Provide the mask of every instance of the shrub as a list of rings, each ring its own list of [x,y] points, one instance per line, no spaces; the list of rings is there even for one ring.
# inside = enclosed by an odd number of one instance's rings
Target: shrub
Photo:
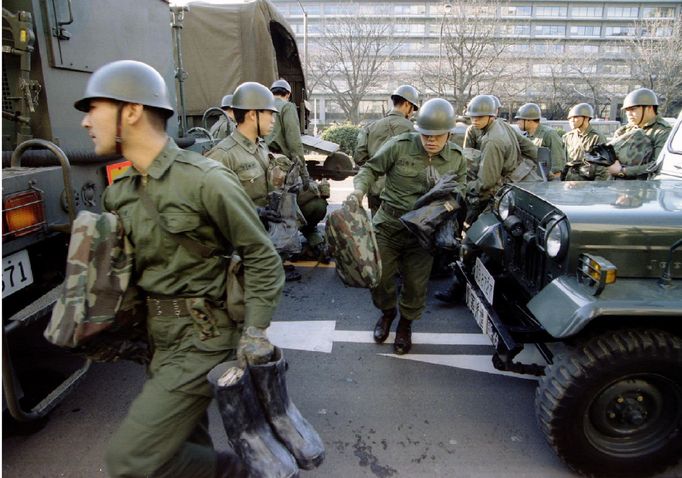
[[[324,130],[321,136],[324,140],[333,142],[339,144],[340,150],[351,156],[354,152],[360,127],[349,123],[344,124],[335,124]]]

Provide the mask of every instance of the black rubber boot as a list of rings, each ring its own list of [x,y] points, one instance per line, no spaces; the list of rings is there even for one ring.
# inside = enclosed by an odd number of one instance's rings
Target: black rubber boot
[[[285,447],[275,436],[267,421],[252,382],[251,376],[248,369],[244,370],[243,376],[233,384],[225,386],[218,386],[218,379],[229,369],[238,365],[236,361],[222,363],[213,368],[207,376],[208,381],[212,384],[228,440],[232,448],[241,459],[248,472],[249,478],[290,478],[299,476],[299,471],[294,458]]]
[[[411,329],[412,321],[405,319],[401,317],[398,324],[394,344],[394,351],[397,355],[401,355],[406,354],[410,351],[412,343],[411,340]]]
[[[456,275],[449,287],[445,290],[439,291],[434,294],[435,298],[443,302],[451,304],[456,304],[463,301],[465,289],[463,284]]]
[[[296,459],[298,466],[303,469],[310,470],[320,465],[325,455],[324,445],[319,435],[308,421],[301,414],[288,395],[285,377],[287,365],[280,348],[276,347],[272,361],[266,364],[249,366],[251,371],[255,387],[269,423],[277,436],[286,446]]]
[[[382,315],[377,322],[374,329],[373,336],[375,342],[379,344],[383,343],[389,335],[391,325],[395,318],[397,314],[397,310],[394,308],[382,311]]]

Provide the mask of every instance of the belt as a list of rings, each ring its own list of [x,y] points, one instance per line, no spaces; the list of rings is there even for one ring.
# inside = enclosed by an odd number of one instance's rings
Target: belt
[[[149,316],[174,316],[178,317],[191,315],[184,298],[174,298],[164,299],[148,296],[146,300]]]
[[[385,202],[382,202],[380,209],[390,216],[394,218],[398,219],[403,215],[408,212],[410,212],[408,210],[396,208],[389,205]]]

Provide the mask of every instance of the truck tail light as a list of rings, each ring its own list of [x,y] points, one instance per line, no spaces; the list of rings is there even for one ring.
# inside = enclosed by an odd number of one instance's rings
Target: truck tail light
[[[9,236],[16,237],[20,237],[31,233],[41,229],[46,224],[45,219],[44,206],[42,194],[36,190],[29,190],[8,196],[3,199],[3,239]]]
[[[616,266],[602,257],[586,253],[582,253],[578,259],[578,266],[577,275],[578,281],[593,289],[594,295],[598,295],[602,292],[606,285],[611,284],[616,282],[617,270]]]

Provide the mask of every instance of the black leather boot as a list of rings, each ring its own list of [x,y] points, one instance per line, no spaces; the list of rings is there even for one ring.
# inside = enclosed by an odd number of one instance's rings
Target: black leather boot
[[[280,348],[275,347],[272,361],[265,364],[249,366],[256,390],[267,419],[276,435],[294,456],[299,467],[306,470],[312,469],[320,465],[325,455],[324,445],[319,435],[308,421],[303,417],[298,409],[288,396],[285,375],[287,365]]]
[[[243,464],[242,460],[233,452],[229,451],[218,452],[217,457],[215,478],[248,478],[248,474],[246,469]]]
[[[399,355],[407,354],[411,348],[412,343],[411,340],[411,327],[412,321],[405,319],[401,317],[397,327],[395,340],[394,345],[394,352]]]
[[[390,331],[390,327],[397,314],[397,310],[393,307],[392,309],[384,310],[382,315],[376,323],[373,335],[374,341],[379,344],[383,343],[388,336]]]
[[[464,291],[465,291],[463,283],[455,276],[452,282],[449,287],[445,290],[438,291],[434,295],[435,298],[443,302],[451,304],[456,304],[462,301],[464,297]]]
[[[299,471],[294,458],[287,449],[275,436],[267,421],[253,385],[249,369],[245,369],[242,376],[232,384],[223,386],[218,385],[218,379],[229,369],[238,366],[236,361],[222,363],[213,368],[206,377],[213,386],[219,409],[228,440],[232,448],[241,459],[250,478],[291,478],[299,476]]]

